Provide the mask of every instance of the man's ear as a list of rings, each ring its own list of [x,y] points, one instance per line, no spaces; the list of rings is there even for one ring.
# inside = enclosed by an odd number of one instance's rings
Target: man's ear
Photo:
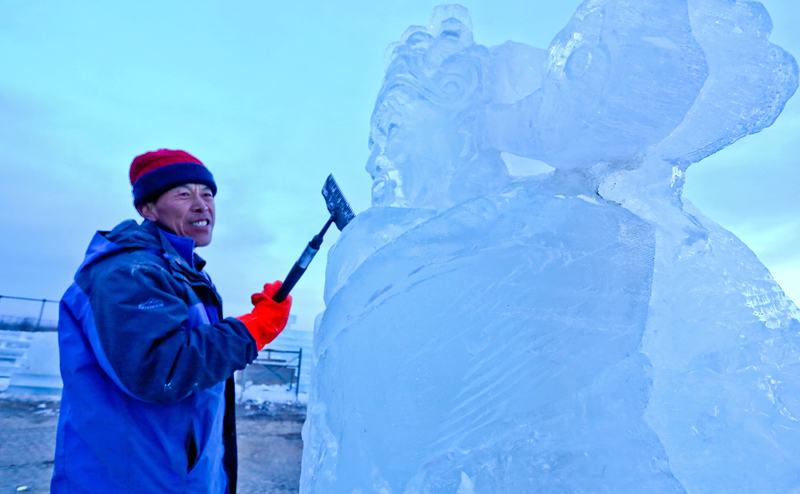
[[[135,207],[140,215],[144,218],[154,222],[157,221],[157,217],[155,213],[155,203],[151,202],[141,204]]]

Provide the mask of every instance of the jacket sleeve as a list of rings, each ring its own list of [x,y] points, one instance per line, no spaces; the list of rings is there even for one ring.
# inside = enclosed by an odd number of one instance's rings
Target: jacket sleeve
[[[101,366],[110,368],[110,376],[127,393],[143,401],[170,402],[182,399],[194,391],[210,387],[224,380],[256,358],[258,352],[255,341],[242,322],[232,318],[226,318],[213,325],[205,324],[189,328],[189,307],[176,291],[175,283],[168,271],[158,266],[146,264],[135,264],[121,267],[107,273],[96,283],[89,297],[93,315],[94,328],[86,328],[99,344],[93,346]]]

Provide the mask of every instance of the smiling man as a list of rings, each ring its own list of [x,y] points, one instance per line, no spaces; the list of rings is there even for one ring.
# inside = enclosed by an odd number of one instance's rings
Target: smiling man
[[[129,169],[135,204],[144,222],[125,221],[109,232],[97,232],[76,275],[60,304],[59,339],[63,388],[51,493],[235,493],[237,470],[233,373],[255,359],[259,350],[286,326],[292,297],[279,304],[271,300],[281,282],[269,284],[251,298],[254,311],[238,318],[223,318],[221,299],[194,249],[210,244],[215,222],[214,196],[218,192],[212,175],[199,159],[183,151],[163,149],[137,156]]]
[[[148,202],[137,207],[142,217],[155,222],[163,229],[179,236],[193,239],[195,247],[202,247],[208,245],[211,241],[215,217],[214,198],[214,192],[209,185],[194,183],[180,185],[162,194],[156,202]]]

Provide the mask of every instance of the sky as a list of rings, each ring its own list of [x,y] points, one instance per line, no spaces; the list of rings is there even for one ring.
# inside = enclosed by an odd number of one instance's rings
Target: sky
[[[426,25],[436,2],[343,0],[338,2],[216,1],[54,1],[0,0],[0,295],[58,299],[69,285],[95,230],[109,230],[123,220],[135,218],[127,172],[134,155],[159,148],[185,149],[204,161],[217,181],[217,222],[211,246],[198,250],[224,299],[226,316],[235,316],[250,311],[249,296],[267,282],[283,279],[312,236],[324,225],[328,215],[320,190],[328,174],[332,172],[356,213],[369,207],[371,179],[364,169],[368,156],[369,118],[383,77],[385,49],[411,25]],[[738,142],[688,169],[685,194],[700,210],[743,240],[759,256],[793,301],[800,299],[800,100],[795,96],[772,127]],[[579,1],[500,1],[463,1],[471,13],[476,42],[488,46],[512,40],[544,48],[568,21]],[[298,329],[312,329],[315,315],[324,309],[322,298],[326,252],[339,233],[332,228],[320,253],[293,292]],[[795,0],[764,0],[775,26],[770,40],[796,56],[800,56],[800,13]],[[0,314],[38,315],[38,305],[0,299]],[[52,303],[44,317],[57,317]]]

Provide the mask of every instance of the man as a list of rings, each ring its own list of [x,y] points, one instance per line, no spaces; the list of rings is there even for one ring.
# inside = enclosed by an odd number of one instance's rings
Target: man
[[[135,206],[144,220],[140,225],[129,219],[109,232],[97,232],[72,283],[60,302],[59,339],[63,388],[51,493],[236,493],[236,448],[233,373],[255,359],[259,350],[278,335],[288,320],[292,297],[279,304],[271,300],[281,282],[266,285],[263,292],[253,295],[254,311],[239,318],[222,318],[221,299],[193,248],[210,244],[215,220],[214,196],[217,189],[212,175],[199,159],[183,151],[162,149],[135,157],[129,171]]]

